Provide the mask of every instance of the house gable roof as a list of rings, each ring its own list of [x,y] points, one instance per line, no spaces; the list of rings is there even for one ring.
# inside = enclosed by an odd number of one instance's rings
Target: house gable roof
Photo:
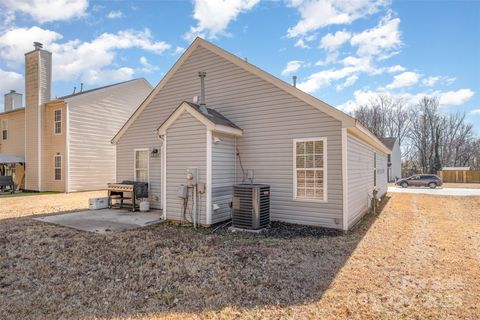
[[[358,132],[359,136],[373,146],[387,153],[387,149],[383,144],[376,136],[363,126],[354,118],[339,110],[319,99],[293,86],[250,63],[203,39],[198,36],[172,67],[139,107],[132,115],[110,142],[117,143],[121,137],[149,104],[160,90],[164,87],[169,80],[195,50],[199,45],[207,49],[221,57],[268,82],[294,96],[337,120],[341,121],[343,127],[349,127]]]
[[[391,150],[393,150],[395,143],[397,140],[397,138],[395,137],[383,137],[385,138],[380,138],[380,139],[384,145],[388,147]]]
[[[159,135],[165,135],[168,128],[185,112],[189,113],[206,126],[208,130],[237,136],[241,136],[243,132],[240,128],[233,123],[218,112],[212,109],[207,108],[207,115],[202,111],[200,106],[191,102],[183,101],[175,110],[165,121],[157,130]]]

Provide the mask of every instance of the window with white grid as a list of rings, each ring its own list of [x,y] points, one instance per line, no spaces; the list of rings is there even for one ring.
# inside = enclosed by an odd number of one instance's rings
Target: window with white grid
[[[62,159],[61,155],[55,155],[54,160],[54,179],[57,180],[61,180],[62,178]]]
[[[307,139],[298,139],[294,140],[294,181],[294,195],[296,199],[300,199],[322,201],[326,201],[326,138],[311,138]]]
[[[149,158],[149,150],[147,149],[142,149],[138,150],[135,150],[135,181],[144,182],[148,182]]]
[[[57,134],[61,134],[62,130],[62,111],[59,109],[54,111],[54,133]]]

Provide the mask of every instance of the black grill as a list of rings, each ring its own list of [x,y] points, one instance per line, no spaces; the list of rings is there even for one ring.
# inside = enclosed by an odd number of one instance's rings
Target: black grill
[[[235,228],[258,230],[267,227],[270,223],[270,186],[262,184],[240,184],[234,185],[233,196],[233,214],[232,223]]]

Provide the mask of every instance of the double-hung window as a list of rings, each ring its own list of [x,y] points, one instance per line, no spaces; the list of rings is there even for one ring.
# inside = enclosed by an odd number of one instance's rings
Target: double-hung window
[[[54,110],[54,133],[57,134],[61,134],[62,132],[62,110],[60,109],[56,109],[58,110]]]
[[[295,199],[304,200],[327,201],[327,189],[326,180],[327,174],[326,170],[327,166],[327,138],[310,138],[306,139],[294,139],[294,195]]]
[[[61,155],[55,155],[54,158],[54,179],[58,181],[61,180],[62,180],[62,159]]]
[[[135,177],[135,181],[144,182],[148,182],[149,170],[149,150],[147,149],[137,149],[139,150],[135,150],[135,166],[134,171]]]
[[[2,137],[3,140],[7,140],[8,138],[8,119],[7,121],[6,119],[1,121]]]

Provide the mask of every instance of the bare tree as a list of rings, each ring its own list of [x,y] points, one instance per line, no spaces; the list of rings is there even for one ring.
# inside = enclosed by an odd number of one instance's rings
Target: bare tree
[[[401,146],[404,171],[410,173],[435,173],[444,166],[468,166],[480,168],[480,138],[474,135],[473,126],[466,122],[466,115],[462,113],[445,114],[440,110],[438,97],[422,97],[417,104],[408,107],[404,100],[386,95],[378,95],[367,104],[359,106],[352,114],[376,135],[380,137],[398,137]]]
[[[399,144],[402,145],[402,141],[407,137],[410,124],[410,119],[408,109],[403,99],[398,98],[394,98],[388,95],[379,95],[373,99],[366,105],[361,106],[355,110],[353,115],[376,135],[379,137],[397,137],[399,140]]]

